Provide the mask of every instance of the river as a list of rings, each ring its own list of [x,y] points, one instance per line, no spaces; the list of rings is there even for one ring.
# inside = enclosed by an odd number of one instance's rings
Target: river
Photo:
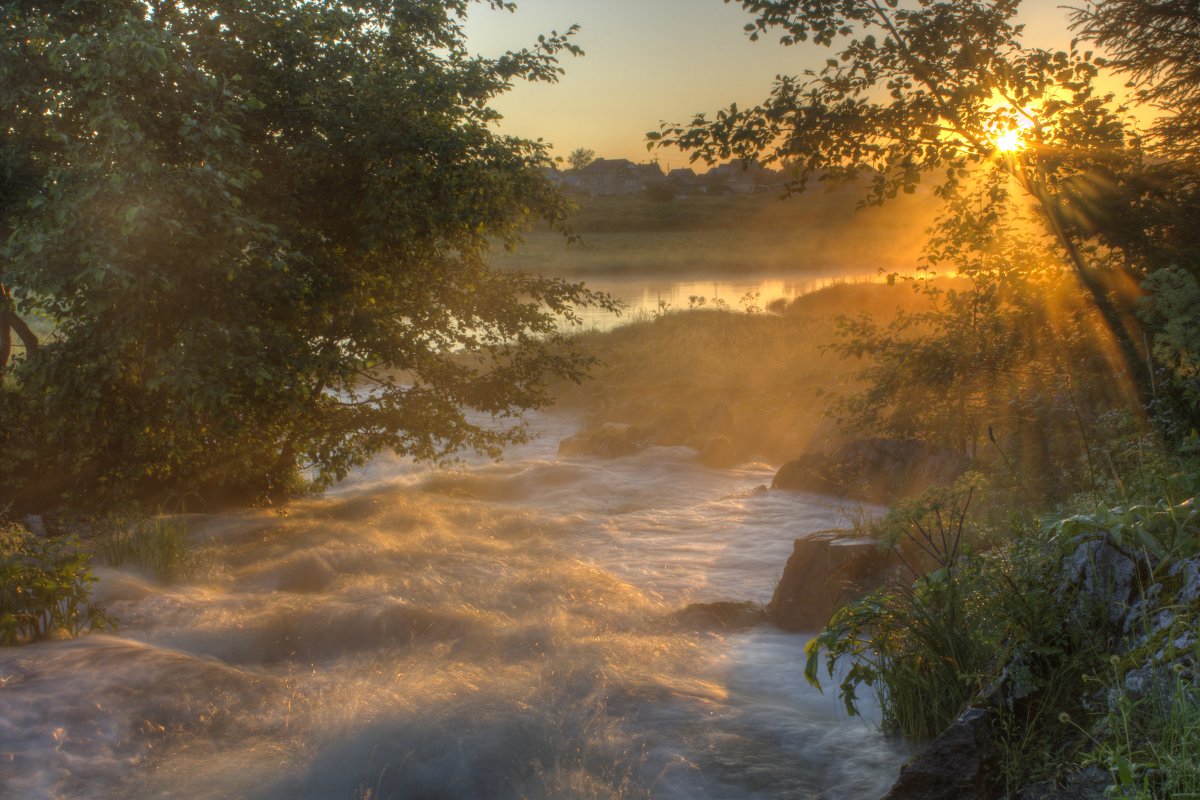
[[[122,624],[116,633],[0,650],[0,794],[5,798],[206,798],[396,800],[630,798],[693,800],[724,798],[874,798],[885,792],[906,752],[868,720],[846,718],[834,691],[821,696],[802,677],[804,637],[762,627],[732,634],[681,624],[673,613],[691,602],[768,599],[796,537],[845,522],[843,509],[818,496],[761,490],[773,471],[764,463],[717,471],[700,466],[686,448],[656,448],[616,461],[557,457],[555,444],[575,430],[575,420],[547,413],[532,420],[542,436],[495,463],[473,459],[443,470],[383,456],[325,495],[280,509],[197,516],[190,521],[207,567],[189,581],[165,587],[131,570],[101,569],[97,597]]]
[[[579,316],[585,327],[604,330],[648,315],[697,307],[724,308],[734,311],[765,311],[777,302],[786,302],[839,283],[870,283],[886,281],[887,276],[877,271],[851,271],[839,269],[814,270],[784,275],[773,273],[738,273],[683,277],[676,274],[597,275],[585,274],[573,276],[569,280],[582,280],[592,289],[605,293],[622,302],[624,307],[619,317],[599,309],[587,308],[579,310]]]

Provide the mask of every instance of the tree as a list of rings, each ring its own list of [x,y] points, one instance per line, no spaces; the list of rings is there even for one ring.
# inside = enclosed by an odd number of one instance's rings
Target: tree
[[[580,147],[571,152],[567,159],[568,163],[577,171],[582,170],[592,163],[595,159],[595,150]]]
[[[1190,162],[1193,168],[1200,166],[1200,61],[1196,57],[1200,44],[1200,7],[1196,3],[1164,2],[1160,0],[1104,0],[1073,12],[1073,23],[1081,35],[1095,42],[1107,52],[1107,63],[1130,76],[1140,90],[1141,100],[1162,107],[1167,114],[1155,123],[1154,132],[1165,153],[1179,160]]]
[[[466,447],[491,453],[525,435],[519,412],[545,403],[550,378],[579,379],[588,364],[560,330],[579,304],[611,304],[578,284],[488,268],[484,255],[491,239],[512,243],[533,218],[561,223],[566,206],[539,172],[550,161],[543,144],[495,134],[490,101],[517,80],[554,81],[560,53],[577,53],[568,33],[540,37],[536,47],[487,60],[468,53],[460,23],[471,0],[309,2],[305,0],[24,0],[5,4],[0,21],[0,283],[10,326],[15,306],[48,319],[55,334],[9,367],[0,395],[0,500],[29,505],[139,497],[160,501],[187,496],[254,498],[290,489],[302,473],[327,483],[386,447],[418,458],[440,458]]]
[[[700,113],[688,125],[669,125],[649,134],[651,144],[677,146],[710,163],[731,158],[793,163],[788,192],[803,191],[809,180],[852,181],[866,176],[870,186],[865,201],[876,204],[915,188],[924,179],[935,179],[942,198],[952,198],[974,179],[996,171],[1010,178],[1033,203],[1039,218],[1118,345],[1123,368],[1147,396],[1151,383],[1133,316],[1132,289],[1145,272],[1135,259],[1123,257],[1128,214],[1150,191],[1142,179],[1140,139],[1121,106],[1094,86],[1100,68],[1090,51],[1052,52],[1023,45],[1016,17],[1020,0],[920,0],[903,6],[894,0],[739,0],[757,18],[747,27],[752,39],[777,29],[785,47],[811,40],[819,46],[839,48],[820,70],[797,77],[779,77],[767,101],[748,109],[731,106],[711,118]]]

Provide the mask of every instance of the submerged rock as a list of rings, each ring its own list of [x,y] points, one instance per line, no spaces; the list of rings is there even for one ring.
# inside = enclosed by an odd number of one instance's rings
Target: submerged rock
[[[808,453],[783,465],[774,478],[772,488],[808,491],[854,497],[874,502],[884,503],[919,493],[930,486],[950,483],[967,469],[970,460],[964,455],[932,444],[915,440],[893,440],[877,438],[853,441],[832,453],[820,452]]]
[[[831,530],[816,533],[796,541],[781,578],[765,611],[771,622],[784,630],[795,631],[814,631],[824,626],[835,608],[884,584],[892,575],[895,569],[887,552],[882,550],[874,539],[856,536],[845,531]]]
[[[576,455],[587,455],[605,458],[616,458],[635,454],[655,443],[655,435],[651,430],[627,424],[609,422],[596,429],[584,431],[561,441],[558,450],[559,455],[569,456]]]
[[[922,752],[902,768],[898,779],[883,800],[990,800],[1001,796],[1000,753],[993,731],[993,711],[981,708],[968,708]]]
[[[762,605],[747,601],[719,601],[708,603],[692,603],[674,614],[675,620],[685,626],[699,630],[741,630],[754,627],[768,620]]]

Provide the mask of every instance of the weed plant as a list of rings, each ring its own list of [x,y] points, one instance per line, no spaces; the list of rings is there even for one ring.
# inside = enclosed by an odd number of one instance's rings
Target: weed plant
[[[1088,729],[1063,716],[1091,746],[1086,761],[1106,769],[1114,779],[1110,795],[1125,800],[1194,800],[1200,797],[1200,687],[1197,683],[1195,669],[1200,663],[1200,644],[1196,644],[1192,620],[1172,626],[1168,640],[1192,642],[1182,651],[1168,645],[1149,681],[1148,691],[1133,693],[1128,687],[1126,666],[1142,659],[1113,656],[1109,659],[1106,678],[1096,680],[1104,687],[1108,700],[1106,713]]]
[[[181,521],[158,517],[144,518],[114,517],[102,524],[95,540],[96,553],[104,564],[111,566],[131,565],[147,572],[164,582],[190,577],[198,567],[198,557],[188,541],[186,528]]]
[[[103,610],[90,602],[89,592],[96,580],[91,571],[87,554],[81,550],[76,537],[44,537],[33,534],[20,525],[0,522],[0,645],[12,645],[36,640],[60,632],[74,636],[86,631],[102,630],[114,627],[114,622]]]

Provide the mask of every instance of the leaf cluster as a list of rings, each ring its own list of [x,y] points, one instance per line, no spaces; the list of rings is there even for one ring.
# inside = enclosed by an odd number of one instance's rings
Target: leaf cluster
[[[34,640],[62,631],[74,636],[86,630],[94,631],[114,628],[114,621],[101,609],[89,601],[90,590],[96,579],[91,572],[88,556],[81,550],[76,537],[40,537],[14,523],[0,524],[0,645],[11,645]]]
[[[6,3],[0,25],[0,129],[8,131],[0,156],[0,280],[23,310],[50,319],[55,331],[47,345],[14,364],[0,407],[7,484],[24,505],[142,496],[161,504],[196,492],[211,499],[254,499],[295,489],[303,473],[325,484],[386,447],[421,458],[441,458],[465,447],[490,452],[523,436],[519,412],[544,403],[550,378],[580,379],[588,364],[561,331],[580,304],[612,305],[580,284],[488,268],[483,255],[492,240],[513,243],[532,218],[561,226],[567,207],[539,171],[550,164],[544,143],[497,135],[490,101],[518,80],[553,81],[561,70],[557,57],[578,52],[570,31],[541,37],[534,47],[489,60],[469,53],[460,24],[469,0],[324,3],[284,0],[84,3]]]

